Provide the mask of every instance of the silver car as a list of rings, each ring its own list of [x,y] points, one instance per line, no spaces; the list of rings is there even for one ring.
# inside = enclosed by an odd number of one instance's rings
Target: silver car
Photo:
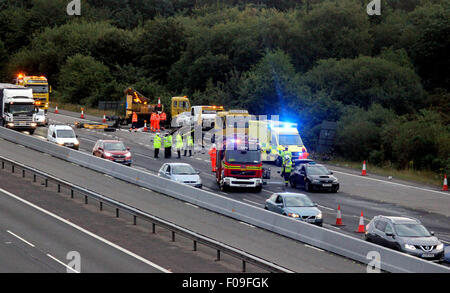
[[[190,164],[184,163],[164,163],[158,172],[158,176],[195,187],[202,188],[202,183],[201,179],[199,175],[199,171],[195,170]]]

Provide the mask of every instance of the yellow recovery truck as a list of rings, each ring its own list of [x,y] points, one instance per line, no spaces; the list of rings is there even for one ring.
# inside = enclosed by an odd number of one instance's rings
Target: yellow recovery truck
[[[49,105],[49,93],[51,93],[51,86],[49,86],[46,76],[26,76],[20,72],[15,80],[15,84],[29,88],[31,88],[33,93],[33,97],[35,101],[35,105],[39,108],[47,112]]]

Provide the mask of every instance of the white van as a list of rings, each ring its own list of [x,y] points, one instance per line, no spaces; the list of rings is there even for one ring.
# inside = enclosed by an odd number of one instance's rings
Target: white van
[[[76,135],[74,131],[70,126],[66,125],[59,125],[51,124],[48,129],[47,140],[51,142],[55,143],[61,146],[64,146],[72,148],[78,150],[79,148],[79,142]]]

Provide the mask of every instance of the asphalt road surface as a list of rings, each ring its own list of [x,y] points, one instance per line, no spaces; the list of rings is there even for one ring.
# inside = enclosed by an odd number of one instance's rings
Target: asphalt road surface
[[[276,234],[197,207],[149,190],[122,181],[111,177],[50,156],[15,144],[4,140],[0,140],[0,155],[7,157],[55,176],[127,204],[201,234],[252,254],[297,272],[366,272],[364,265],[322,250]]]
[[[28,202],[20,200],[20,198],[0,187],[0,272],[25,272],[29,273],[70,272],[74,273],[87,272],[142,272],[155,273],[168,272],[165,269],[147,260],[142,260],[132,253],[120,247],[111,245],[108,241],[77,226],[51,213],[39,208]],[[77,255],[79,256],[79,266],[72,263]]]
[[[339,180],[341,187],[339,193],[313,192],[305,192],[304,190],[285,187],[279,174],[280,168],[270,164],[263,164],[271,169],[272,177],[260,194],[244,189],[235,190],[227,192],[220,191],[215,179],[215,174],[211,172],[211,166],[209,156],[207,152],[209,145],[208,140],[211,136],[208,132],[205,136],[205,150],[196,152],[193,157],[183,157],[177,160],[175,151],[171,159],[153,158],[152,133],[133,132],[123,129],[110,133],[101,130],[75,129],[79,137],[81,150],[90,153],[97,139],[120,139],[130,148],[133,155],[133,167],[144,169],[156,175],[163,162],[186,162],[202,172],[200,175],[205,189],[260,207],[264,207],[264,202],[272,193],[285,191],[305,193],[318,204],[324,215],[324,227],[345,233],[360,238],[361,234],[355,233],[358,225],[361,212],[363,212],[365,224],[376,215],[408,216],[418,218],[429,230],[434,231],[439,238],[448,244],[450,239],[450,193],[440,191],[435,188],[398,180],[391,180],[370,174],[366,177],[362,177],[356,171],[332,166],[328,166]],[[74,112],[63,112],[68,115],[48,113],[50,120],[59,123],[72,124],[76,121],[81,121]],[[337,205],[341,206],[343,222],[345,226],[337,227],[332,225],[336,222]],[[46,135],[46,128],[41,128],[35,133],[44,140]],[[100,121],[99,117],[87,117]]]

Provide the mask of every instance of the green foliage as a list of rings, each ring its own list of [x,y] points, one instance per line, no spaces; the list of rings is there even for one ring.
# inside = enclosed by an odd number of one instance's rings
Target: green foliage
[[[58,80],[58,88],[61,93],[64,102],[83,105],[95,105],[100,99],[109,99],[104,95],[108,93],[107,89],[111,87],[111,78],[109,70],[105,65],[90,56],[84,56],[80,54],[77,54],[68,58],[66,63],[61,68]]]
[[[356,107],[348,107],[342,118],[338,122],[337,139],[337,151],[347,157],[353,160],[364,160],[371,157],[371,163],[380,163],[384,160],[382,153],[380,155],[382,144],[382,135],[383,127],[390,124],[395,118],[395,114],[390,110],[384,108],[378,104],[373,104],[367,111]]]
[[[354,59],[346,59],[338,60],[334,59],[322,60],[313,69],[306,73],[303,79],[304,83],[310,87],[313,93],[322,91],[337,100],[347,105],[355,105],[361,107],[367,108],[374,103],[378,103],[385,107],[393,109],[399,114],[413,112],[421,103],[424,93],[420,83],[420,79],[412,69],[400,66],[397,64],[382,58],[362,56]]]
[[[81,17],[68,17],[65,10],[68,0],[0,0],[0,77],[8,83],[18,71],[47,76],[54,89],[51,99],[59,98],[63,101],[93,106],[100,100],[121,100],[126,87],[132,86],[155,102],[159,96],[167,110],[170,105],[170,96],[188,95],[193,104],[222,104],[228,109],[247,109],[253,114],[281,115],[281,119],[297,122],[303,138],[311,150],[315,146],[322,121],[339,121],[337,155],[357,160],[365,159],[376,164],[391,164],[402,167],[429,168],[449,171],[449,140],[450,102],[448,49],[450,45],[450,2],[445,0],[386,0],[382,7],[382,15],[369,17],[366,13],[367,2],[359,0],[195,0],[88,0],[83,2]]]

